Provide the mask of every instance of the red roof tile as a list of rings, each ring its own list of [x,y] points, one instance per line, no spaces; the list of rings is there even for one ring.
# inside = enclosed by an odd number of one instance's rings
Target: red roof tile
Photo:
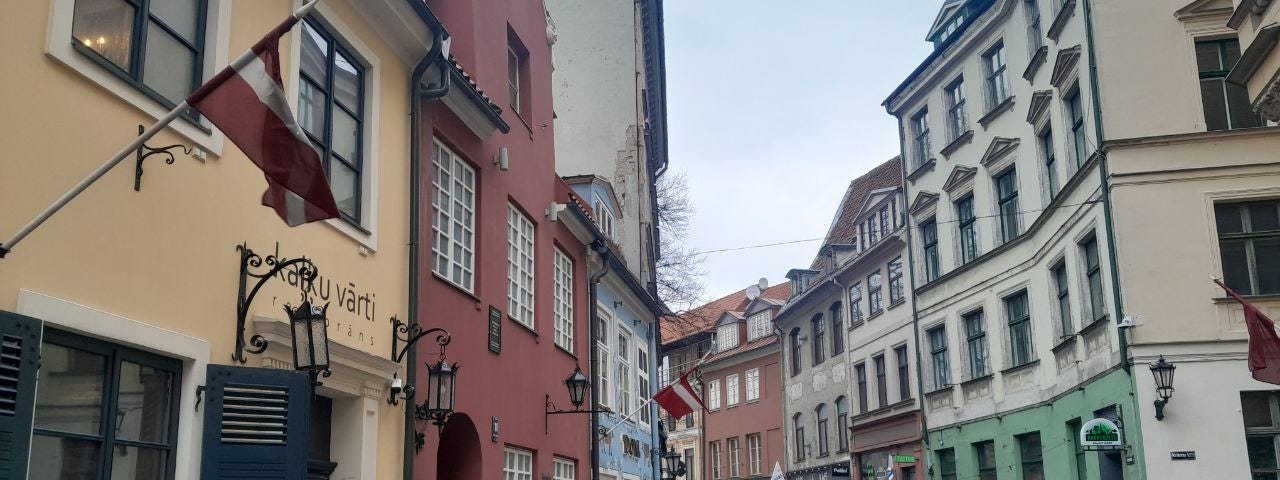
[[[466,72],[461,63],[453,55],[449,55],[449,60],[452,64],[461,74],[487,104],[489,108],[493,110],[496,114],[501,115],[503,109],[489,97],[470,74]]]
[[[661,339],[664,344],[678,340],[698,333],[711,331],[716,323],[725,312],[742,312],[750,302],[746,295],[746,288],[677,315],[663,317],[661,325]],[[761,297],[767,300],[785,302],[790,296],[791,290],[789,282],[784,282],[777,285],[771,286],[762,293]]]
[[[857,226],[855,219],[870,193],[881,189],[902,186],[901,156],[895,157],[877,166],[851,182],[837,211],[831,227],[821,247],[836,244],[850,244],[856,236]],[[822,270],[826,263],[825,257],[818,253],[811,264],[811,269]]]

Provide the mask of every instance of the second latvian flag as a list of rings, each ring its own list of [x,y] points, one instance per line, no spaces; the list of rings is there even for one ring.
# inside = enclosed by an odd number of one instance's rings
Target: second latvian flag
[[[330,188],[319,154],[308,140],[293,115],[282,87],[278,47],[279,39],[299,21],[292,15],[251,48],[252,58],[238,69],[236,64],[230,65],[198,89],[187,99],[188,103],[211,121],[263,171],[269,186],[262,198],[262,204],[273,208],[286,223],[291,226],[339,216],[339,211]]]
[[[697,408],[707,409],[690,384],[688,378],[694,370],[690,370],[681,376],[677,381],[656,393],[652,399],[674,418],[679,419],[691,413]]]

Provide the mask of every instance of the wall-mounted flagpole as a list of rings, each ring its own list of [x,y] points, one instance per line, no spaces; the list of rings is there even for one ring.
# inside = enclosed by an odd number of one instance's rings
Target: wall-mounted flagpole
[[[148,140],[165,128],[190,107],[184,100],[153,124],[106,162],[92,172],[29,222],[4,244],[0,244],[0,258],[4,258],[10,252],[27,236],[72,200],[116,166],[125,158],[136,151]],[[250,49],[227,66],[225,70],[211,78],[209,82],[220,82],[229,77],[224,72],[238,70],[258,56]],[[290,21],[304,17],[318,4],[320,0],[311,0],[292,12]]]
[[[654,402],[654,398],[651,395],[642,405],[623,417],[612,427],[600,434],[602,438],[606,437],[620,426],[627,422],[631,418],[645,408],[647,408],[650,403]],[[689,370],[696,370],[701,364],[705,362],[708,357],[717,351],[713,348],[703,355]]]

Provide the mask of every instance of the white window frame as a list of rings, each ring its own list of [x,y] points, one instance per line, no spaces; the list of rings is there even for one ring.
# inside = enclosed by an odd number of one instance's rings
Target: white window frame
[[[723,474],[721,452],[721,445],[719,441],[712,441],[710,444],[710,451],[712,459],[711,471],[713,480],[718,480],[723,478]]]
[[[760,397],[760,375],[759,368],[754,368],[746,371],[745,376],[746,391],[745,398],[746,402],[751,402],[758,401]]]
[[[559,248],[553,247],[553,291],[554,343],[559,347],[569,353],[574,353],[574,315],[573,295],[574,289],[573,260]]]
[[[738,328],[737,323],[732,321],[716,327],[716,345],[717,351],[722,352],[734,349],[739,346]]]
[[[503,480],[533,480],[534,462],[534,455],[532,451],[510,447],[504,447]],[[527,459],[527,465],[521,461]]]
[[[721,393],[720,384],[720,379],[712,380],[708,383],[708,410],[716,410],[720,408]]]
[[[508,315],[519,323],[531,329],[535,329],[534,313],[535,285],[535,230],[532,221],[515,205],[509,203],[507,219],[508,233],[508,288],[509,308]]]
[[[633,389],[634,385],[632,375],[633,364],[630,355],[631,334],[620,327],[617,332],[616,357],[617,366],[615,380],[617,392],[619,397],[618,406],[624,414],[629,413],[634,409],[635,398]],[[636,418],[632,417],[627,420],[634,424]]]
[[[607,202],[596,193],[594,197],[593,209],[596,217],[597,224],[602,232],[607,236],[611,238],[615,238],[615,218],[612,211],[609,207],[609,203]]]
[[[765,309],[748,317],[748,342],[766,337],[772,333],[772,311],[769,309]]]
[[[576,480],[576,462],[572,460],[564,459],[556,456],[553,461],[553,465],[552,480]]]
[[[435,276],[469,293],[474,293],[475,273],[475,256],[476,184],[477,176],[474,168],[455,154],[455,153],[436,138],[433,145],[432,163],[433,167],[432,182],[433,193],[432,198],[432,227],[433,231],[432,246],[432,271]],[[440,175],[436,174],[447,166],[450,173],[451,183],[461,188],[468,197],[459,202],[464,211],[464,217],[471,221],[463,222],[450,212],[449,223],[443,229],[439,223],[441,211],[454,212],[454,200],[443,209],[438,200],[445,194],[439,192],[445,190],[440,183]],[[468,237],[465,242],[452,238],[456,227],[460,227]],[[460,180],[457,174],[460,168],[464,179],[469,173],[470,183]],[[464,259],[455,258],[457,247],[462,249]],[[463,278],[457,278],[449,272],[457,269]],[[449,157],[446,166],[441,157],[445,152]],[[453,188],[447,189],[449,198],[454,199]],[[441,239],[445,239],[448,243],[442,251]]]
[[[762,467],[762,462],[761,433],[754,433],[746,436],[750,470],[750,474],[755,475],[759,475],[763,474]]]
[[[740,379],[739,374],[736,373],[726,376],[726,405],[729,407],[735,406],[739,404]]]
[[[650,376],[648,371],[649,357],[647,346],[643,340],[637,337],[632,340],[637,345],[635,366],[636,376],[636,393],[635,398],[637,403],[642,403],[652,396],[652,385]],[[640,425],[646,429],[652,423],[652,414],[650,406],[646,405],[646,407],[639,412],[636,417]]]
[[[741,454],[741,444],[738,437],[731,437],[726,440],[726,445],[728,452],[729,475],[733,478],[737,478],[741,476],[741,464],[740,460]]]
[[[510,106],[515,113],[521,114],[521,105],[522,101],[520,80],[521,58],[520,54],[514,50],[511,45],[508,45],[508,78],[509,98]]]
[[[610,407],[614,404],[613,399],[613,392],[610,388],[612,373],[612,361],[610,345],[612,336],[613,315],[604,304],[597,304],[597,312],[599,327],[604,327],[597,334],[597,359],[600,363],[597,369],[597,387],[599,402],[603,407]]]

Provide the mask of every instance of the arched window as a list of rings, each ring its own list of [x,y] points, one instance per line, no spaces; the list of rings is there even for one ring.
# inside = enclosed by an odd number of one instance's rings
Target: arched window
[[[825,357],[824,352],[825,324],[821,314],[817,314],[811,319],[812,339],[813,365],[817,365],[823,362]]]
[[[794,458],[797,463],[801,462],[805,459],[804,436],[804,426],[801,413],[795,413],[793,417],[794,433],[794,445],[795,453]]]
[[[832,339],[832,356],[837,355],[843,352],[845,331],[842,304],[836,301],[830,308],[830,314],[832,321],[832,328],[833,332]]]
[[[826,456],[829,452],[829,433],[827,411],[825,404],[819,404],[815,410],[817,421],[817,431],[819,456]]]
[[[837,417],[837,427],[836,431],[837,437],[837,452],[844,452],[848,450],[848,422],[849,410],[848,399],[844,396],[838,396],[835,402]]]
[[[791,376],[795,376],[800,373],[801,361],[800,328],[793,328],[789,335],[790,349]]]

